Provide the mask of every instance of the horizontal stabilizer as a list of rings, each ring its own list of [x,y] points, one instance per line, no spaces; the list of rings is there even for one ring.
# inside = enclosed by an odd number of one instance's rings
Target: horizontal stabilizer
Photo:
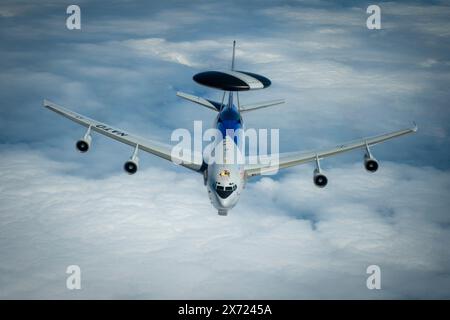
[[[187,100],[198,104],[215,111],[220,111],[221,107],[221,103],[206,99],[196,96],[181,92],[177,92],[176,94],[180,97]]]
[[[276,105],[284,103],[286,101],[283,99],[278,99],[280,100],[275,100],[257,103],[249,104],[240,106],[240,111],[242,112],[246,112],[255,110],[265,108]]]

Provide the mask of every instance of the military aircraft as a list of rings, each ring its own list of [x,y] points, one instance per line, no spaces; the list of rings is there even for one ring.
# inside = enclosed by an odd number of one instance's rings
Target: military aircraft
[[[281,169],[311,162],[315,163],[315,168],[313,174],[313,181],[316,186],[322,188],[329,182],[320,165],[322,159],[356,149],[364,149],[364,156],[363,161],[365,169],[369,172],[377,171],[379,164],[369,148],[390,139],[416,132],[418,128],[415,122],[413,127],[409,128],[340,144],[336,146],[309,152],[293,152],[276,154],[276,161],[264,161],[256,163],[231,161],[213,162],[207,160],[202,154],[199,161],[187,161],[174,155],[172,145],[139,137],[128,132],[89,118],[44,99],[43,106],[87,128],[85,135],[76,142],[76,149],[83,153],[90,149],[92,139],[91,132],[96,132],[123,143],[131,146],[134,150],[129,160],[124,163],[124,170],[129,174],[137,173],[139,160],[138,155],[139,150],[147,152],[178,164],[203,175],[204,183],[213,206],[217,209],[219,215],[227,215],[228,211],[236,205],[248,179],[255,176],[276,172]],[[217,113],[213,126],[221,133],[223,139],[221,143],[225,150],[236,149],[245,155],[245,150],[241,150],[243,136],[239,134],[233,136],[228,132],[242,132],[244,125],[242,114],[248,112],[280,104],[285,100],[276,100],[246,105],[240,105],[238,92],[266,88],[271,85],[271,81],[265,77],[254,73],[235,70],[235,42],[233,42],[233,50],[231,68],[227,70],[202,72],[195,75],[192,79],[202,85],[223,91],[221,102],[211,100],[181,92],[177,92],[178,96],[212,110]],[[228,102],[224,103],[225,97],[228,92]]]

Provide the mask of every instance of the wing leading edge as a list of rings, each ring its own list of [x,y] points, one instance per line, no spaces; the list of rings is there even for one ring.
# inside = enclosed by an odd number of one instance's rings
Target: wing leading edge
[[[134,147],[138,146],[139,149],[170,161],[180,163],[180,165],[195,171],[201,171],[203,161],[199,163],[191,162],[187,163],[176,157],[172,157],[171,153],[173,148],[171,145],[143,138],[129,133],[123,130],[118,129],[101,122],[89,118],[72,111],[47,100],[43,100],[43,106],[79,124],[103,135],[123,143]],[[191,150],[182,151],[191,154]],[[203,159],[200,157],[193,157],[193,159]]]
[[[298,165],[314,161],[318,158],[319,159],[325,158],[356,149],[369,147],[406,134],[415,133],[418,129],[416,123],[414,123],[414,127],[396,131],[349,142],[338,145],[332,148],[306,152],[300,152],[280,153],[277,161],[272,163],[258,164],[251,164],[245,165],[245,175],[248,177],[255,176],[276,171],[280,169]]]

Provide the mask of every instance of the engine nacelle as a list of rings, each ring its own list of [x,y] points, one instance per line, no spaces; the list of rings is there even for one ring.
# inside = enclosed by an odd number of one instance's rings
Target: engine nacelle
[[[372,173],[377,171],[379,167],[379,164],[377,160],[370,155],[366,154],[365,153],[364,160],[364,166],[367,171]]]
[[[125,161],[124,168],[125,172],[126,172],[131,175],[136,173],[138,170],[138,165],[139,163],[138,158],[134,158],[136,159],[131,159],[126,162]]]
[[[76,148],[79,152],[84,153],[88,151],[89,150],[92,139],[90,135],[86,135],[83,139],[78,140],[76,143]]]
[[[139,159],[138,157],[139,145],[136,145],[135,149],[133,154],[127,162],[125,162],[124,167],[125,172],[126,172],[131,175],[136,173],[138,170]]]
[[[328,182],[328,180],[326,176],[320,170],[316,168],[314,171],[313,179],[314,183],[317,187],[322,188],[326,186]]]

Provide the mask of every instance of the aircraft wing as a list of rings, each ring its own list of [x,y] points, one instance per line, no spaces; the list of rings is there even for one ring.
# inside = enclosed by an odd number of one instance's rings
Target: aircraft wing
[[[43,105],[47,108],[79,124],[103,135],[133,147],[138,146],[139,149],[157,156],[169,161],[178,163],[187,168],[196,171],[200,171],[203,163],[201,155],[192,158],[195,159],[201,159],[198,164],[193,161],[188,163],[182,162],[180,158],[172,157],[171,154],[173,146],[159,142],[139,137],[127,132],[89,118],[67,109],[47,100],[44,100]],[[191,150],[182,151],[191,154]]]
[[[298,152],[280,153],[277,161],[267,162],[269,163],[246,164],[244,169],[246,177],[250,177],[278,171],[280,169],[307,163],[316,160],[316,158],[320,159],[333,156],[342,153],[356,149],[369,147],[400,136],[416,132],[418,128],[415,122],[413,127],[384,134],[344,143],[328,149],[306,152]],[[246,163],[249,163],[248,158]]]

